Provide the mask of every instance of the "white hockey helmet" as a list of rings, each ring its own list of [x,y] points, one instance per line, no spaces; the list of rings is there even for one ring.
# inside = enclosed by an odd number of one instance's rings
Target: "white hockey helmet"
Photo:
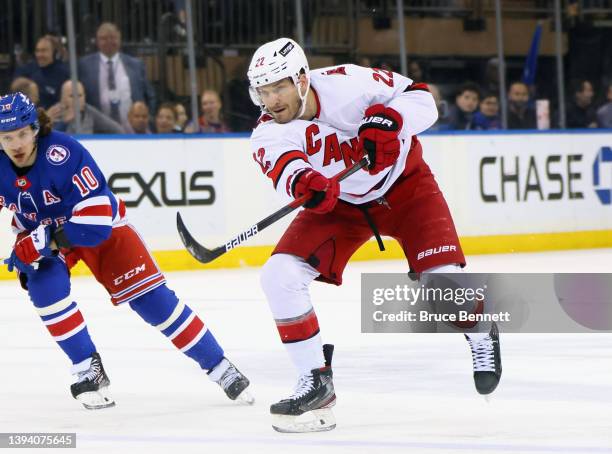
[[[304,73],[308,78],[309,74],[309,68],[307,59],[303,50],[295,41],[289,38],[281,38],[274,41],[269,42],[259,47],[254,54],[250,63],[247,73],[250,85],[249,92],[253,103],[265,110],[265,107],[257,91],[257,88],[289,77],[297,85],[300,74]],[[303,103],[301,116],[305,107],[305,101],[310,85],[309,80],[306,92],[302,95],[298,88],[298,94]]]

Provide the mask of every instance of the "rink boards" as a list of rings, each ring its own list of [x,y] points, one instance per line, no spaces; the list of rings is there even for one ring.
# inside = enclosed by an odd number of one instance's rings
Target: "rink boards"
[[[449,203],[465,252],[469,254],[580,248],[612,247],[612,131],[582,131],[577,133],[487,134],[450,133],[422,136],[424,155]],[[127,203],[129,220],[140,230],[165,271],[200,267],[183,248],[175,228],[176,211],[180,211],[189,229],[207,248],[217,246],[282,206],[272,187],[271,180],[264,176],[259,165],[253,160],[247,135],[232,134],[206,136],[152,136],[144,139],[133,136],[83,136],[82,141],[95,157],[114,192]],[[251,239],[247,244],[223,256],[207,267],[226,267],[262,264],[290,220],[290,216]],[[388,251],[381,254],[374,243],[365,245],[357,254],[356,259],[402,258],[401,249],[388,241]],[[12,240],[11,234],[2,233],[1,251],[8,251]],[[7,212],[2,210],[2,224],[7,232]],[[3,270],[0,277],[8,276]]]

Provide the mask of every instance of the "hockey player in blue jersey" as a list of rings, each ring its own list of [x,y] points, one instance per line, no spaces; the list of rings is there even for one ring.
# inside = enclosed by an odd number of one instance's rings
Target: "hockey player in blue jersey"
[[[206,370],[210,378],[221,386],[229,398],[253,403],[253,399],[247,389],[249,381],[224,355],[223,350],[199,317],[166,286],[165,278],[136,231],[127,221],[124,204],[110,190],[103,175],[91,155],[79,142],[65,134],[51,130],[50,119],[22,93],[13,93],[0,98],[0,195],[0,206],[13,212],[12,226],[17,238],[11,255],[5,262],[11,271],[15,269],[38,314],[53,338],[70,359],[75,380],[71,387],[71,394],[89,410],[115,405],[108,389],[110,383],[78,305],[70,296],[70,268],[80,260],[84,261],[96,278],[109,292],[113,305],[127,303],[139,316],[162,332],[176,347]]]

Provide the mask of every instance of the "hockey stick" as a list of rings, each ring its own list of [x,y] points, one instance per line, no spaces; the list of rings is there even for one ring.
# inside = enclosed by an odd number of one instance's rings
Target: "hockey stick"
[[[208,263],[238,246],[264,229],[303,205],[309,200],[310,195],[307,194],[296,199],[282,208],[248,228],[222,245],[211,250],[198,243],[190,233],[186,227],[179,212],[177,212],[177,228],[182,241],[185,247],[195,259],[202,263]],[[367,155],[351,166],[345,169],[333,177],[339,181],[342,181],[359,170],[368,165],[369,161]]]

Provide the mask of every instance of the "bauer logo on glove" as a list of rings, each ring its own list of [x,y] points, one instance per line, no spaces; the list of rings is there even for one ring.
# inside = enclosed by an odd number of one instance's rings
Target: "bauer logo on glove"
[[[385,128],[390,131],[397,130],[397,124],[391,120],[386,118],[382,116],[370,116],[363,119],[360,124],[360,129],[364,125],[370,124],[371,123],[380,125],[381,128]]]
[[[382,104],[377,104],[369,107],[366,111],[358,131],[359,137],[359,142],[364,152],[368,154],[370,163],[368,169],[370,174],[374,175],[393,165],[399,157],[401,144],[398,137],[403,125],[403,120],[400,114],[392,108],[386,107]]]

